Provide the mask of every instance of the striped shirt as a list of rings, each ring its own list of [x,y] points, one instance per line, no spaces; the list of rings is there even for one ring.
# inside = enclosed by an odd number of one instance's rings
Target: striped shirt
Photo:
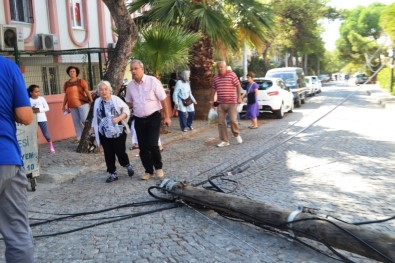
[[[217,101],[221,104],[237,104],[237,87],[241,85],[237,76],[234,72],[230,71],[226,71],[228,72],[224,75],[217,75],[213,77],[213,88],[217,93]]]

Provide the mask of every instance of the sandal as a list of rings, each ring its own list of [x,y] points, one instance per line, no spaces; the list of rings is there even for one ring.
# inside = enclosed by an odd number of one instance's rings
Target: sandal
[[[257,126],[250,126],[247,128],[253,129],[257,129],[259,127]]]

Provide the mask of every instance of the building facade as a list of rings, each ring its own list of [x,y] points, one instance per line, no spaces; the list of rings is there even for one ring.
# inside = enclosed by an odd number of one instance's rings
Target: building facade
[[[63,83],[69,79],[65,69],[72,64],[80,68],[80,77],[87,80],[92,89],[100,79],[106,54],[103,50],[115,46],[116,38],[110,13],[102,0],[0,0],[0,55],[10,58],[18,63],[24,76],[27,87],[32,84],[38,84],[41,88],[41,95],[45,97],[49,104],[51,110],[47,113],[49,129],[54,141],[75,136],[71,116],[64,116],[62,111],[63,93]],[[39,133],[39,142],[45,142],[40,132]]]

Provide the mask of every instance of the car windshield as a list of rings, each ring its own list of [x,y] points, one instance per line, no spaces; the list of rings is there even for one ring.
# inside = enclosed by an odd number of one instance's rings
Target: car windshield
[[[273,82],[269,80],[254,80],[258,85],[259,86],[259,90],[265,90],[273,86]],[[243,81],[242,86],[243,89],[246,90],[248,85],[248,82],[247,81]]]
[[[279,78],[283,79],[283,80],[287,86],[292,86],[296,84],[296,81],[295,74],[290,72],[268,72],[266,77],[270,77]]]
[[[283,72],[271,72],[273,73],[268,72],[267,77],[280,78],[287,82],[288,81],[295,81],[295,75],[293,73]]]

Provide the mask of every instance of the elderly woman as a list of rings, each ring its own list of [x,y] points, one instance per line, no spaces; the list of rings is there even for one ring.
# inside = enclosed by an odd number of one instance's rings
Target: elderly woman
[[[189,127],[189,131],[193,129],[192,124],[195,114],[194,104],[198,104],[192,94],[190,85],[189,80],[190,75],[190,71],[183,71],[180,76],[180,80],[177,81],[173,95],[173,100],[175,104],[175,108],[178,109],[179,115],[178,113],[180,124],[181,129],[183,132],[187,132]],[[186,106],[183,101],[188,98],[193,102]]]
[[[129,161],[129,158],[126,152],[126,141],[127,133],[130,133],[127,121],[130,116],[130,111],[128,105],[120,98],[112,94],[112,89],[111,84],[107,81],[101,81],[98,85],[98,93],[100,97],[96,99],[94,106],[92,125],[94,130],[97,144],[103,146],[105,160],[107,168],[107,172],[110,174],[106,181],[108,183],[118,180],[115,163],[117,158],[121,166],[125,167],[129,176],[133,176],[134,172],[133,168]]]

